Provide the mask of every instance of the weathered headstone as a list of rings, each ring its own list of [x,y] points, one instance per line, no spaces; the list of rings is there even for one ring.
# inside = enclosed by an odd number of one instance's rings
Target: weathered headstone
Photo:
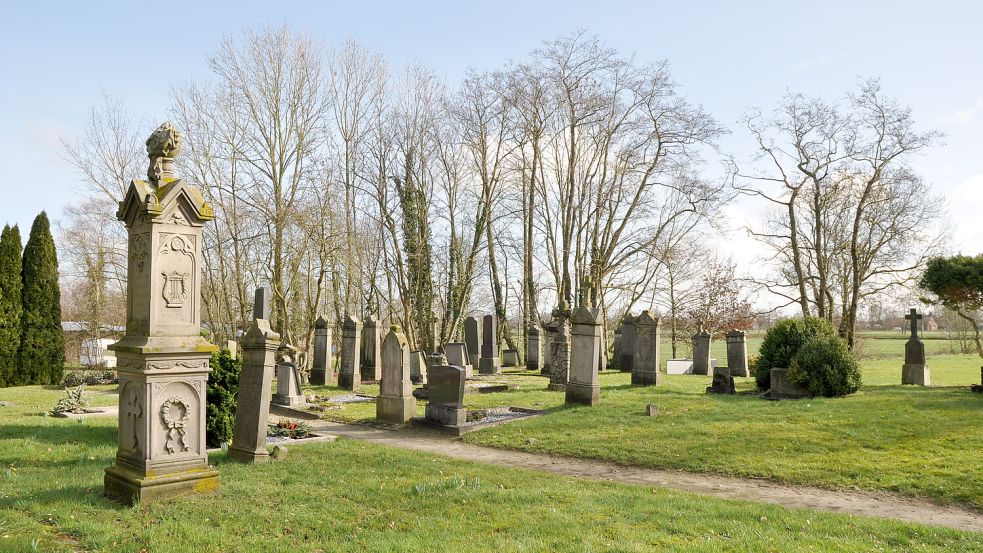
[[[426,353],[422,350],[417,350],[410,353],[410,369],[411,381],[415,384],[428,384],[427,374]]]
[[[341,365],[338,377],[338,386],[343,389],[354,391],[359,391],[361,382],[360,370],[361,342],[361,324],[352,315],[347,315],[342,324],[342,336]]]
[[[483,316],[482,329],[481,356],[479,362],[479,374],[498,374],[501,365],[499,355],[497,339],[497,317],[492,314]]]
[[[271,330],[268,320],[255,319],[251,328],[242,339],[243,362],[238,391],[233,442],[229,449],[229,457],[237,461],[247,463],[258,463],[267,462],[270,458],[266,443],[268,427],[269,402],[276,352],[280,344],[280,336]]]
[[[464,324],[465,342],[467,346],[467,350],[470,357],[469,365],[478,366],[480,362],[482,341],[482,335],[478,319],[474,316],[470,316],[465,319]]]
[[[237,359],[239,355],[239,351],[238,343],[234,340],[227,340],[225,344],[224,350],[229,352],[231,357],[234,359]]]
[[[634,354],[632,363],[631,380],[631,385],[659,385],[661,378],[659,369],[660,365],[660,356],[661,338],[659,328],[659,319],[646,310],[634,319],[634,326],[635,339]]]
[[[541,339],[541,331],[538,324],[533,324],[528,327],[527,333],[527,340],[525,356],[526,358],[526,368],[529,370],[540,370],[542,361],[541,358],[542,354]]]
[[[589,308],[582,306],[571,314],[570,321],[572,325],[571,332],[570,368],[568,381],[565,388],[566,395],[564,401],[568,404],[578,404],[593,405],[597,403],[599,399],[598,367],[597,362],[600,343],[601,326]]]
[[[174,176],[174,157],[179,154],[183,137],[167,122],[152,134],[146,143],[150,164],[147,181],[132,180],[116,214],[128,232],[126,332],[120,341],[108,347],[116,353],[119,390],[118,448],[115,465],[105,469],[104,486],[107,497],[130,503],[141,502],[188,493],[214,491],[219,488],[219,473],[208,465],[205,440],[206,385],[211,354],[219,348],[201,337],[202,226],[214,217],[214,210],[194,185]]]
[[[770,371],[770,383],[771,387],[767,395],[774,399],[798,399],[810,397],[811,393],[806,387],[792,382],[789,378],[787,368],[772,368]]]
[[[267,287],[263,286],[255,289],[253,309],[253,319],[267,320],[268,322],[271,318],[272,310],[272,295],[270,289]]]
[[[542,376],[552,376],[553,354],[553,344],[557,339],[556,335],[559,329],[559,325],[555,319],[547,322],[543,325],[544,345],[544,354],[543,363],[540,372]]]
[[[922,317],[913,307],[905,318],[911,323],[911,335],[905,346],[905,361],[902,369],[902,385],[930,386],[930,371],[927,365],[924,344],[918,335],[918,322]]]
[[[609,368],[613,370],[620,370],[622,351],[622,327],[618,326],[614,331],[614,336],[612,346],[612,355],[609,362]]]
[[[705,389],[707,394],[735,394],[736,392],[733,375],[728,367],[714,367],[711,385]]]
[[[465,377],[463,367],[432,363],[429,370],[428,381],[428,403],[425,410],[425,420],[434,424],[456,426],[462,426],[467,420],[467,411],[463,405],[463,400],[465,385]]]
[[[276,405],[297,406],[307,402],[301,390],[301,381],[295,361],[296,351],[290,346],[283,344],[278,351],[279,360],[275,368],[277,383],[277,391],[272,400]]]
[[[569,314],[562,306],[554,311],[554,319],[550,324],[550,331],[551,340],[549,344],[550,352],[550,381],[547,390],[564,391],[569,380],[569,376],[571,353],[571,340]]]
[[[332,335],[331,329],[323,316],[319,316],[315,323],[313,362],[311,373],[311,383],[315,385],[329,385],[333,383],[334,378],[333,369],[333,365],[331,361]]]
[[[393,325],[382,344],[381,351],[381,370],[380,393],[376,400],[376,418],[380,420],[399,423],[408,421],[415,415],[416,407],[416,399],[412,394],[412,385],[410,375],[410,365],[409,350],[406,338],[399,326]]]
[[[379,319],[370,313],[365,316],[362,332],[362,355],[360,372],[362,381],[378,381],[381,376],[381,365],[380,361],[381,351],[381,332]]]
[[[444,344],[443,349],[447,359],[447,364],[456,366],[460,366],[465,369],[465,374],[469,379],[472,375],[472,367],[469,362],[468,350],[465,343],[457,342]]]
[[[519,357],[517,349],[505,349],[502,354],[502,367],[515,367],[519,365]]]
[[[731,377],[736,376],[746,377],[751,376],[748,370],[746,333],[740,330],[735,329],[726,333],[727,366]]]
[[[692,373],[699,375],[710,375],[710,349],[711,335],[701,326],[699,330],[692,338],[694,363]]]
[[[634,360],[634,356],[636,344],[636,334],[635,317],[628,313],[622,318],[621,333],[621,343],[619,367],[622,372],[631,372]]]

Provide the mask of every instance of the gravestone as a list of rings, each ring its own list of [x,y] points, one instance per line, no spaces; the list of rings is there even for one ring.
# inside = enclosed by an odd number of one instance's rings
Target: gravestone
[[[514,367],[519,366],[519,357],[517,349],[507,349],[503,351],[502,358],[502,367]]]
[[[538,324],[533,324],[528,327],[527,334],[527,343],[525,355],[526,359],[526,368],[529,370],[540,370],[541,366],[541,342],[540,344],[541,332]]]
[[[126,327],[123,338],[108,348],[116,353],[119,385],[118,447],[114,465],[105,469],[104,484],[106,497],[133,504],[189,493],[216,491],[219,487],[219,473],[208,464],[205,439],[206,388],[211,354],[219,348],[201,337],[200,310],[201,306],[203,225],[215,217],[213,209],[196,187],[174,175],[174,157],[180,153],[183,137],[168,123],[162,124],[146,142],[150,164],[147,181],[132,180],[115,214],[125,225],[128,233]]]
[[[447,364],[456,366],[460,366],[465,369],[465,376],[470,378],[473,372],[468,357],[468,351],[465,343],[456,342],[444,344],[443,349],[445,355],[447,359]]]
[[[482,336],[478,319],[474,316],[470,316],[465,319],[464,324],[465,341],[470,359],[468,365],[474,366],[478,366],[480,362],[482,341]]]
[[[239,350],[238,343],[234,340],[227,340],[225,345],[224,350],[229,352],[231,357],[234,359],[237,359],[239,355],[238,348]]]
[[[811,397],[811,393],[806,387],[792,382],[789,378],[787,368],[772,368],[770,371],[770,377],[771,387],[768,393],[768,397],[775,399],[798,399]]]
[[[291,406],[304,405],[306,401],[301,389],[301,381],[295,361],[296,353],[293,347],[283,344],[278,351],[279,360],[275,368],[277,383],[277,392],[273,397],[272,402],[278,405]]]
[[[246,463],[260,463],[269,461],[270,457],[267,447],[267,437],[270,393],[276,352],[280,344],[280,336],[270,329],[269,320],[255,319],[251,328],[242,339],[243,361],[236,402],[234,436],[229,451],[230,459]]]
[[[711,385],[705,389],[707,394],[735,394],[736,390],[733,377],[729,367],[714,367]]]
[[[922,317],[913,307],[905,318],[911,323],[911,335],[905,346],[905,361],[902,368],[902,385],[930,386],[930,371],[927,365],[924,344],[918,335],[918,322]]]
[[[319,316],[315,323],[313,362],[311,373],[311,383],[315,385],[328,385],[332,384],[334,379],[333,366],[331,362],[332,332],[323,316]]]
[[[499,373],[500,369],[500,362],[497,338],[497,315],[489,314],[483,317],[482,326],[481,356],[479,362],[479,373],[486,375]]]
[[[417,350],[410,353],[410,371],[411,381],[415,384],[427,384],[427,372],[426,355],[423,350]]]
[[[612,345],[612,355],[609,362],[609,368],[613,370],[620,370],[622,351],[622,327],[618,326],[614,331],[614,337]]]
[[[559,325],[556,320],[550,320],[543,325],[545,339],[544,344],[544,360],[540,371],[541,375],[550,377],[552,373],[553,357],[553,342],[557,339],[556,335],[559,329]]]
[[[416,414],[416,398],[412,396],[412,385],[410,375],[410,362],[409,351],[406,338],[399,326],[393,325],[382,344],[381,351],[381,370],[380,393],[376,400],[376,418],[383,421],[399,423],[406,422]]]
[[[463,405],[463,401],[465,386],[465,375],[462,367],[436,363],[432,361],[429,371],[428,394],[428,403],[425,410],[425,420],[434,424],[456,426],[462,426],[467,420],[467,411]]]
[[[619,368],[622,372],[631,372],[633,366],[636,343],[636,333],[635,318],[628,312],[622,320],[621,331],[621,342]]]
[[[370,313],[366,315],[363,326],[362,335],[362,355],[360,372],[362,381],[378,381],[381,376],[381,365],[380,361],[381,349],[381,339],[379,319]]]
[[[659,319],[653,316],[649,311],[645,310],[634,320],[634,354],[632,363],[631,380],[631,385],[659,385],[661,378],[659,369],[660,363],[660,338]]]
[[[569,379],[565,387],[565,403],[570,404],[595,405],[599,399],[599,390],[597,358],[599,354],[597,350],[600,346],[601,326],[590,309],[581,306],[570,317],[571,327],[571,341]]]
[[[569,374],[571,354],[571,338],[569,318],[570,314],[566,307],[566,302],[561,301],[561,305],[553,311],[554,318],[550,330],[551,335],[550,350],[550,381],[547,390],[564,391],[569,380]]]
[[[683,359],[669,359],[666,363],[666,374],[676,375],[689,374],[696,374],[693,372],[694,360],[687,358]],[[710,358],[710,367],[711,373],[717,366],[717,360],[714,358]]]
[[[272,295],[269,287],[262,286],[255,289],[253,309],[253,319],[270,320],[272,312]]]
[[[710,349],[711,335],[701,325],[699,331],[692,337],[693,349],[693,361],[694,361],[692,373],[699,375],[710,375]]]
[[[341,365],[338,377],[338,386],[344,390],[359,391],[361,382],[360,369],[361,339],[361,324],[352,315],[347,315],[342,324],[342,336]]]
[[[747,357],[747,344],[746,333],[740,330],[734,329],[726,333],[727,366],[731,377],[736,376],[747,377],[751,376],[749,372]]]

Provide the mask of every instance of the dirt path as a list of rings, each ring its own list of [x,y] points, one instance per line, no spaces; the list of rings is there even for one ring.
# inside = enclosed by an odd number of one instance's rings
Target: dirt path
[[[862,516],[885,518],[983,533],[983,515],[960,507],[942,506],[923,500],[903,497],[887,493],[836,491],[804,486],[785,485],[759,480],[617,465],[612,463],[497,449],[464,443],[450,438],[412,432],[395,432],[354,425],[318,422],[314,428],[334,435],[495,465],[530,469],[581,478],[653,486],[725,498],[764,502],[791,508],[803,508]]]

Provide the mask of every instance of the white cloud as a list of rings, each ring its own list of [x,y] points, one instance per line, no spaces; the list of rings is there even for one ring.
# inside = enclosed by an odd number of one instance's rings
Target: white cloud
[[[983,98],[977,97],[969,107],[946,114],[938,118],[940,122],[964,125],[972,123],[983,110]]]
[[[798,72],[813,68],[827,63],[833,60],[830,57],[824,56],[823,57],[805,61],[796,64],[791,67],[790,71],[794,72]]]

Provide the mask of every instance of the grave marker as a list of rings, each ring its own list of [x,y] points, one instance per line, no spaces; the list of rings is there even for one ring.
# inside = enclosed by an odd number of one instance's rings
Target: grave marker
[[[381,347],[381,372],[380,393],[376,400],[376,418],[384,421],[400,423],[408,421],[415,415],[416,407],[416,398],[412,396],[412,385],[410,377],[410,364],[409,351],[406,338],[399,326],[393,324]]]
[[[905,346],[905,361],[902,368],[902,385],[909,385],[930,386],[930,371],[926,363],[925,346],[918,334],[918,322],[922,317],[913,307],[905,317],[911,324],[911,335]]]

